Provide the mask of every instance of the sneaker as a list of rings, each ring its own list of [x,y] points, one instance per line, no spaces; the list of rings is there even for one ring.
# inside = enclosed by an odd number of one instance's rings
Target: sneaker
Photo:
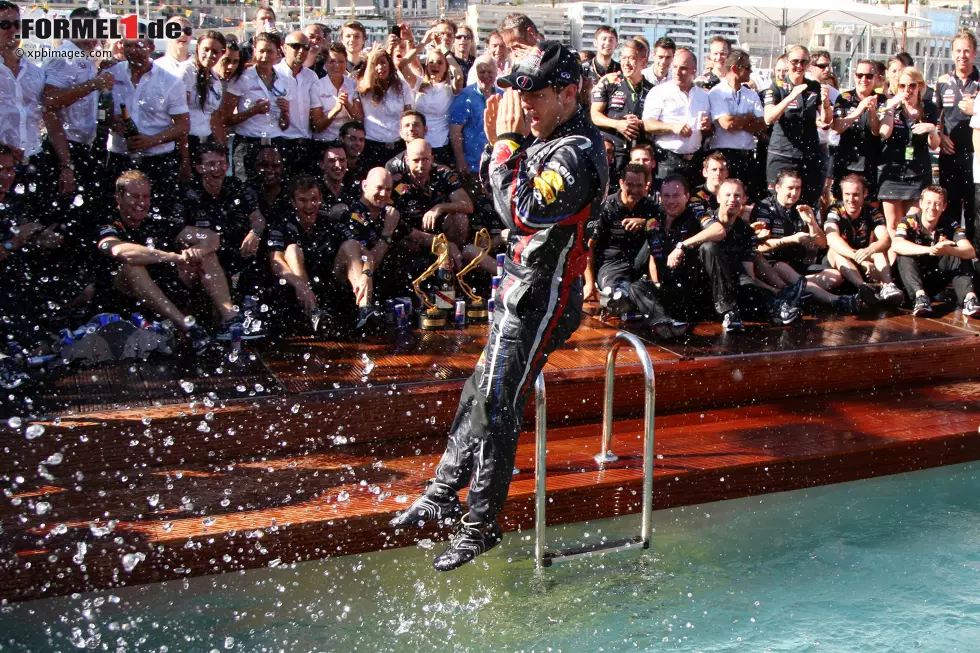
[[[663,340],[670,340],[675,336],[672,327],[672,320],[665,318],[657,321],[648,323],[648,327],[657,338]]]
[[[962,314],[965,316],[971,317],[980,312],[980,301],[974,294],[965,299],[963,303]]]
[[[189,341],[192,348],[197,355],[203,355],[208,349],[212,343],[212,339],[205,329],[199,325],[194,324],[187,331],[186,336]]]
[[[896,307],[901,305],[905,299],[904,292],[893,283],[885,283],[882,287],[878,294],[878,297],[881,302],[892,305]]]
[[[410,526],[423,526],[426,521],[435,521],[441,524],[448,521],[453,521],[461,516],[462,510],[456,491],[443,483],[433,482],[422,496],[417,499],[411,506],[389,521],[389,526],[393,528],[400,528]]]
[[[447,571],[454,570],[493,548],[502,541],[502,533],[499,526],[495,523],[485,526],[466,522],[465,516],[459,523],[451,539],[448,547],[434,559],[433,566],[437,571]]]
[[[931,305],[931,301],[928,295],[920,294],[915,297],[912,312],[913,316],[925,316],[932,315],[933,311]]]
[[[838,311],[843,314],[849,314],[853,315],[859,313],[861,307],[859,299],[857,295],[843,295],[836,298],[834,304]]]
[[[879,301],[879,294],[873,287],[868,284],[863,284],[858,287],[858,291],[857,296],[860,303],[864,305],[876,305]]]
[[[722,324],[723,328],[725,332],[740,332],[744,331],[744,325],[737,310],[730,310],[724,314]]]
[[[801,317],[801,312],[798,307],[784,300],[779,302],[777,307],[773,312],[771,318],[774,325],[781,326],[790,325]]]
[[[786,287],[779,292],[778,297],[780,299],[791,305],[796,305],[802,300],[807,284],[807,279],[801,276],[795,283]]]
[[[614,315],[619,315],[629,312],[633,307],[629,299],[628,293],[625,292],[620,288],[605,287],[600,292],[600,307]]]
[[[675,338],[684,337],[691,331],[691,325],[687,322],[671,319],[671,329]]]
[[[382,321],[382,315],[376,306],[359,307],[357,311],[357,317],[355,327],[357,331],[367,333],[373,333],[377,331]]]

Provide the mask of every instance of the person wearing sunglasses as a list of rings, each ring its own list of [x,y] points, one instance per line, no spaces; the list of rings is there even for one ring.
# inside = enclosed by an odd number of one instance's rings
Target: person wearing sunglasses
[[[724,64],[724,77],[708,94],[715,130],[712,140],[712,148],[723,154],[731,177],[742,181],[753,199],[759,197],[763,189],[756,184],[757,170],[755,158],[756,137],[766,130],[762,101],[756,92],[744,85],[749,82],[752,68],[748,53],[743,50],[736,49],[731,51]]]
[[[834,162],[834,194],[840,197],[840,180],[849,175],[858,174],[863,178],[870,198],[877,198],[877,173],[878,157],[881,147],[878,107],[885,104],[887,98],[875,92],[876,66],[872,60],[862,60],[857,63],[855,74],[855,88],[841,93],[835,104],[833,130],[841,136]]]
[[[125,171],[134,169],[142,171],[149,179],[155,196],[161,196],[171,191],[177,184],[179,157],[176,144],[189,133],[190,121],[186,90],[181,80],[157,65],[151,58],[154,48],[153,40],[141,35],[138,39],[124,39],[125,62],[113,66],[110,70],[115,79],[113,88],[114,118],[108,141],[109,153],[107,167],[111,178],[115,179]],[[125,105],[137,131],[136,135],[126,135],[121,106]]]
[[[155,61],[157,65],[181,79],[186,68],[194,65],[194,58],[190,50],[190,46],[193,36],[193,29],[189,20],[183,16],[173,16],[166,22],[180,25],[181,29],[180,37],[168,40],[165,54]]]
[[[476,58],[475,51],[475,38],[472,29],[465,25],[461,25],[457,29],[451,51],[463,74],[465,80]]]
[[[806,76],[819,82],[829,96],[831,106],[835,105],[840,95],[837,85],[836,77],[834,73],[830,53],[825,50],[816,50],[810,53],[810,66]],[[820,127],[818,131],[821,153],[824,163],[824,181],[822,191],[823,196],[827,197],[832,184],[834,163],[839,136],[831,131],[832,123]]]
[[[813,207],[819,206],[825,183],[825,162],[817,130],[833,123],[833,111],[829,95],[829,87],[822,87],[818,81],[806,78],[806,73],[810,60],[810,54],[806,46],[796,45],[788,50],[789,71],[784,78],[775,80],[772,86],[763,92],[764,116],[766,123],[773,126],[766,164],[766,178],[771,187],[783,169],[795,168],[800,171],[803,179],[802,204]]]
[[[941,146],[938,126],[940,115],[935,103],[922,100],[925,89],[924,78],[915,67],[907,67],[900,73],[898,81],[898,93],[885,104],[880,122],[879,133],[884,142],[879,162],[878,197],[882,204],[889,233],[893,237],[899,223],[909,210],[916,207],[922,191],[932,183],[932,164],[929,150]]]
[[[17,6],[4,0],[0,4],[0,98],[5,98],[0,104],[0,141],[13,149],[19,168],[19,178],[28,171],[26,166],[41,149],[40,129],[44,74],[40,67],[20,55],[20,11]]]
[[[975,246],[980,242],[980,218],[972,184],[978,180],[973,176],[973,131],[970,127],[971,116],[979,112],[975,109],[975,100],[980,90],[980,73],[974,63],[978,50],[977,37],[970,30],[962,30],[952,41],[952,56],[955,66],[953,74],[941,76],[935,90],[936,103],[940,105],[940,137],[939,182],[949,193],[946,212],[956,220],[965,215],[967,234]]]
[[[313,125],[323,124],[323,113],[319,90],[319,79],[315,73],[303,65],[310,50],[309,40],[302,31],[293,31],[286,36],[283,60],[274,66],[275,73],[285,84],[286,93],[283,98],[285,109],[289,116],[289,124],[283,131],[284,160],[287,164],[287,177],[302,172],[312,174],[317,170],[319,149],[312,147]]]

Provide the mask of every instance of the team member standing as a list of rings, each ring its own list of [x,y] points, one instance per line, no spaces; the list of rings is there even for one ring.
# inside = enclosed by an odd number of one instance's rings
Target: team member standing
[[[341,41],[345,48],[347,53],[347,72],[356,77],[364,70],[367,61],[367,57],[363,55],[363,50],[366,44],[366,31],[362,23],[355,21],[349,21],[341,27]]]
[[[940,183],[949,192],[947,212],[957,220],[964,216],[968,236],[976,246],[980,241],[980,223],[973,191],[972,160],[973,151],[972,131],[969,125],[970,117],[976,113],[975,101],[980,89],[980,73],[974,64],[978,48],[977,38],[971,31],[963,30],[952,41],[952,55],[955,66],[953,74],[941,77],[935,89],[935,102],[941,105],[941,124],[939,165]]]
[[[319,94],[319,79],[315,73],[303,65],[305,57],[310,48],[308,38],[302,31],[295,31],[287,35],[285,42],[285,58],[274,66],[275,73],[286,82],[288,88],[282,110],[288,115],[288,125],[283,131],[284,159],[289,167],[288,176],[302,172],[309,174],[318,165],[318,148],[312,147],[313,125],[323,124],[323,115]]]
[[[618,45],[618,36],[616,30],[608,25],[601,25],[595,30],[594,39],[596,47],[596,56],[588,62],[582,64],[583,73],[594,85],[603,77],[608,74],[620,72],[621,64],[613,59],[613,55]]]
[[[670,80],[672,77],[672,62],[676,49],[676,44],[670,37],[661,37],[654,44],[652,60],[649,66],[644,69],[643,73],[646,80],[655,86]]]
[[[190,121],[185,88],[181,80],[158,66],[149,58],[154,48],[152,39],[142,36],[137,39],[127,39],[123,42],[126,61],[110,68],[114,77],[113,96],[116,118],[108,140],[109,155],[107,167],[111,178],[115,179],[126,170],[137,169],[143,172],[150,180],[154,193],[159,197],[176,186],[179,158],[175,143],[189,133]],[[137,133],[127,135],[121,113],[122,104],[126,106]]]
[[[855,74],[855,89],[842,92],[835,105],[833,130],[841,135],[834,162],[834,180],[835,192],[839,190],[841,178],[857,173],[863,177],[871,198],[877,199],[877,169],[880,146],[878,105],[885,105],[886,99],[874,91],[875,65],[873,61],[863,60],[858,62]]]
[[[652,86],[643,76],[642,72],[646,65],[647,57],[646,46],[635,40],[630,40],[623,45],[621,54],[622,72],[609,74],[601,78],[593,88],[590,112],[593,123],[602,130],[606,138],[613,143],[615,150],[614,177],[626,165],[632,145],[644,135],[642,118],[644,102]]]
[[[403,58],[400,66],[404,79],[413,90],[415,107],[425,118],[427,133],[426,139],[432,147],[436,161],[443,165],[453,165],[453,155],[449,140],[450,134],[449,115],[455,98],[463,88],[465,78],[454,57],[437,49],[430,50],[426,56],[424,66],[418,61],[414,48],[408,57]],[[424,68],[424,75],[416,75],[412,65]]]
[[[363,116],[366,137],[364,155],[364,168],[383,167],[389,159],[404,150],[404,144],[398,133],[400,117],[405,110],[412,108],[412,90],[401,78],[393,64],[391,57],[379,44],[373,49],[368,57],[366,70],[358,85],[358,92],[354,101],[356,117]]]
[[[488,107],[488,138],[494,145],[488,163],[488,178],[498,213],[513,232],[487,345],[474,372],[465,385],[445,454],[436,471],[436,478],[422,497],[392,521],[394,528],[454,517],[462,512],[456,495],[469,481],[468,508],[446,550],[434,562],[437,570],[453,570],[499,543],[501,531],[495,520],[507,497],[526,400],[549,354],[575,331],[581,318],[582,292],[581,275],[587,264],[588,223],[597,216],[609,177],[600,133],[584,119],[577,101],[582,69],[576,57],[557,42],[543,42],[527,57],[518,61],[511,74],[497,82],[511,89],[499,100],[491,97]]]
[[[222,84],[213,69],[224,53],[226,42],[224,35],[217,31],[208,31],[198,40],[194,60],[182,67],[182,80],[187,94],[190,123],[188,136],[180,141],[181,177],[184,181],[190,180],[192,162],[196,163],[198,150],[202,144],[212,141],[222,144],[226,143],[223,115],[219,110],[223,94]]]
[[[155,61],[156,65],[177,77],[182,79],[185,68],[193,64],[194,58],[190,50],[190,45],[193,38],[193,29],[189,20],[183,16],[172,16],[166,22],[180,25],[181,29],[180,36],[175,39],[168,40],[165,54]]]
[[[709,91],[711,117],[716,126],[712,139],[712,148],[722,153],[727,163],[729,176],[742,181],[752,192],[752,197],[760,197],[762,189],[754,187],[757,169],[755,160],[756,136],[766,130],[762,103],[757,93],[744,85],[749,82],[752,68],[748,53],[739,49],[731,51],[724,63],[724,78]]]
[[[356,80],[346,74],[347,55],[344,46],[338,42],[334,42],[326,49],[325,74],[318,82],[317,91],[323,116],[319,124],[314,124],[314,139],[322,144],[337,140],[342,126],[351,120],[354,113],[353,99],[356,94]]]
[[[803,182],[803,193],[800,201],[807,206],[818,206],[824,187],[825,173],[818,132],[818,128],[832,124],[833,112],[829,96],[829,87],[821,87],[820,83],[806,78],[805,74],[809,63],[809,51],[802,44],[791,48],[787,55],[790,66],[789,71],[784,78],[778,79],[762,93],[766,123],[774,126],[769,144],[766,171],[767,182],[773,186],[781,170],[794,167],[801,171]]]
[[[932,184],[932,172],[930,150],[940,146],[940,139],[938,132],[939,112],[934,103],[922,101],[925,85],[922,76],[915,68],[907,67],[899,74],[898,91],[885,105],[879,128],[884,143],[879,164],[878,197],[882,204],[889,233],[894,234],[897,224],[917,202],[923,189]],[[958,212],[954,217],[959,218]]]
[[[706,91],[709,91],[719,84],[721,80],[726,76],[727,71],[725,63],[730,53],[730,44],[727,39],[721,36],[713,36],[709,43],[709,51],[707,64],[707,68],[704,74],[696,78],[694,83]]]
[[[283,132],[290,124],[287,95],[291,78],[282,79],[275,69],[282,41],[277,34],[261,33],[255,37],[253,44],[253,64],[226,88],[223,104],[225,115],[225,125],[236,126],[233,173],[243,181],[248,181],[248,172],[259,149],[270,145],[281,146]]]
[[[687,179],[689,187],[698,185],[701,165],[700,152],[704,136],[711,129],[710,108],[707,92],[692,83],[697,67],[697,59],[689,49],[681,48],[675,54],[672,65],[674,79],[653,88],[646,98],[642,115],[644,129],[650,134],[655,136],[658,164],[658,177],[664,179],[673,174],[681,174]]]

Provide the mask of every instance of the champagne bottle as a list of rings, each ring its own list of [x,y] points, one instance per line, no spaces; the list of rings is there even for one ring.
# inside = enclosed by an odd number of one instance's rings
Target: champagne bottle
[[[129,138],[133,136],[139,135],[138,129],[131,117],[125,104],[120,104],[120,114],[122,118],[124,126],[123,129],[123,134],[125,138]]]

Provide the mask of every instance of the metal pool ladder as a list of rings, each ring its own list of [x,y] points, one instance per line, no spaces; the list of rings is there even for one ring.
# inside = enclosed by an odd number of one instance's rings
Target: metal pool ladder
[[[603,416],[602,451],[594,457],[599,466],[619,459],[611,450],[613,411],[614,372],[617,354],[623,345],[631,346],[640,360],[643,369],[645,394],[643,463],[643,493],[641,531],[638,536],[548,552],[546,546],[546,394],[543,374],[538,375],[535,384],[536,426],[535,493],[535,568],[549,567],[556,561],[589,555],[598,552],[609,552],[638,548],[649,549],[652,529],[654,452],[655,384],[653,365],[643,342],[637,336],[623,332],[617,332],[607,356]]]

